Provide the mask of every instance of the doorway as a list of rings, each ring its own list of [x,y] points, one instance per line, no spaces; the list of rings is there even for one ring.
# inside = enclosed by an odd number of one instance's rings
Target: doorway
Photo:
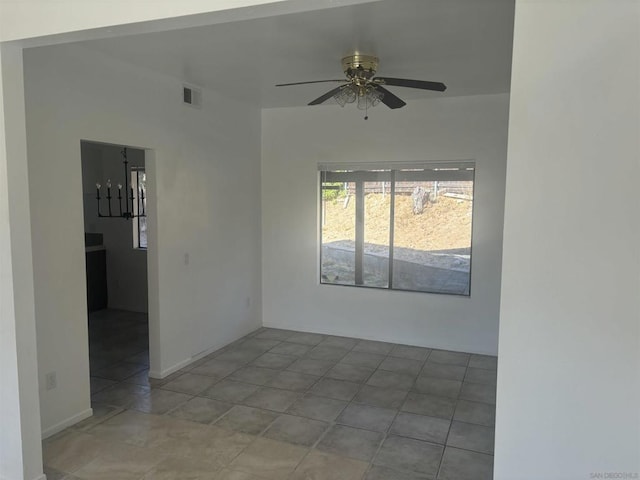
[[[145,150],[117,145],[86,141],[81,141],[81,152],[84,219],[89,349],[92,403],[110,403],[107,398],[148,385],[149,349],[146,198]]]

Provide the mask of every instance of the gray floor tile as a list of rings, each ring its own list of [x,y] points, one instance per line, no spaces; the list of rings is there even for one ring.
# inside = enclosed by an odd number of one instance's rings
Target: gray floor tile
[[[309,391],[311,393],[315,395],[331,398],[339,400],[350,401],[355,396],[361,386],[356,383],[328,378],[323,378],[316,383]]]
[[[353,338],[332,336],[328,336],[318,345],[322,346],[341,347],[350,350],[357,344],[358,340]]]
[[[161,480],[178,479],[219,480],[218,474],[219,466],[214,462],[209,463],[205,459],[189,458],[174,456],[167,456],[153,468],[144,475],[140,480]]]
[[[161,388],[167,390],[194,395],[198,394],[210,387],[216,382],[215,378],[208,376],[189,373],[184,373],[170,382],[164,383]]]
[[[164,390],[152,389],[148,396],[139,398],[128,407],[141,412],[161,415],[165,413],[192,398],[194,398],[191,395]]]
[[[400,390],[409,390],[413,385],[416,376],[414,375],[405,374],[390,372],[378,369],[367,381],[367,385],[386,388],[390,388]]]
[[[385,356],[379,354],[363,352],[351,351],[341,359],[340,363],[350,364],[364,367],[377,368],[380,363],[385,359]]]
[[[376,341],[364,340],[360,340],[353,349],[354,351],[378,354],[385,355],[389,354],[395,345],[389,343]]]
[[[271,349],[281,343],[279,340],[270,339],[262,338],[248,338],[240,344],[239,348],[243,350],[250,350],[263,353]]]
[[[451,427],[447,441],[448,446],[489,454],[493,454],[494,448],[494,428],[484,426],[453,421]]]
[[[275,329],[267,328],[255,335],[255,338],[267,339],[284,341],[296,332],[292,332],[294,331]]]
[[[370,461],[376,452],[383,438],[383,433],[375,432],[338,425],[334,425],[325,435],[319,443],[316,448],[323,451],[361,460],[366,461]]]
[[[336,423],[363,429],[382,432],[386,432],[396,416],[397,411],[395,410],[365,405],[355,404],[351,404],[344,409],[341,415],[337,418]]]
[[[396,357],[388,357],[380,364],[379,369],[392,372],[417,376],[421,369],[423,364],[422,361],[415,360]]]
[[[450,428],[451,421],[445,419],[414,414],[401,412],[395,419],[388,433],[444,445]]]
[[[149,387],[158,386],[162,384],[166,383],[166,379],[153,379],[148,376],[149,372],[147,368],[130,377],[127,378],[122,382],[140,385]]]
[[[420,393],[453,398],[457,398],[459,394],[462,385],[461,381],[445,379],[427,377],[419,376],[416,381],[413,389]]]
[[[195,397],[182,404],[168,413],[168,415],[178,418],[201,423],[209,424],[228,411],[233,405],[229,403],[221,402],[216,400],[200,397]]]
[[[434,363],[438,363],[462,366],[467,366],[470,358],[470,354],[465,353],[441,350],[433,350],[428,357],[428,361]]]
[[[343,363],[337,363],[326,375],[327,377],[341,380],[345,380],[358,383],[363,383],[368,379],[375,370],[369,367],[364,367]]]
[[[190,370],[188,373],[211,376],[218,380],[222,379],[232,373],[236,370],[242,367],[242,363],[225,361],[215,358],[216,359],[209,360],[202,364]]]
[[[467,400],[486,403],[495,405],[496,401],[496,386],[464,382],[463,383],[459,398]]]
[[[411,413],[448,419],[452,419],[456,402],[454,399],[429,395],[425,395],[414,392],[410,392],[401,409],[403,411]]]
[[[403,472],[378,465],[373,465],[364,477],[364,480],[432,480],[434,476],[427,476],[413,472]]]
[[[276,413],[259,409],[240,405],[236,405],[227,412],[228,413],[215,422],[215,426],[226,429],[249,434],[257,435],[264,431],[278,416]]]
[[[322,376],[334,366],[335,362],[305,358],[301,358],[296,361],[287,368],[287,370],[311,375]]]
[[[304,356],[312,348],[311,346],[294,343],[284,342],[272,348],[269,352],[276,354],[289,355],[299,357]]]
[[[91,429],[95,426],[124,411],[123,407],[118,407],[100,404],[95,402],[91,404],[92,410],[92,416],[85,419],[75,424],[71,428],[84,431],[87,431]]]
[[[91,374],[93,376],[111,380],[120,381],[148,368],[146,366],[134,363],[121,362],[98,370]]]
[[[297,357],[290,355],[283,355],[267,352],[253,361],[251,365],[258,367],[268,368],[275,369],[283,369],[287,367],[297,359]]]
[[[45,466],[44,469],[44,474],[46,475],[46,479],[49,480],[63,480],[67,474],[67,473],[56,470]]]
[[[407,396],[408,392],[407,390],[399,390],[387,388],[375,387],[367,385],[364,385],[356,395],[353,400],[355,402],[375,406],[387,408],[398,409],[401,407]]]
[[[495,426],[495,415],[496,409],[494,405],[464,400],[459,400],[456,406],[455,413],[453,419],[458,421],[487,426]]]
[[[279,370],[250,366],[246,366],[236,371],[228,377],[229,380],[262,386],[269,382],[279,374]]]
[[[301,394],[295,392],[265,387],[262,387],[244,400],[245,404],[253,407],[281,412],[285,412],[294,402],[300,398]]]
[[[133,384],[119,383],[111,387],[110,387],[92,396],[91,398],[93,402],[116,406],[125,407],[129,405],[137,399],[147,396],[151,388]]]
[[[264,438],[258,438],[236,458],[232,462],[229,467],[232,470],[238,470],[252,475],[248,476],[239,476],[221,477],[230,480],[257,480],[258,478],[272,480],[283,480],[289,478],[297,466],[301,462],[308,452],[308,448],[287,443]]]
[[[288,415],[281,415],[274,421],[264,434],[264,437],[295,444],[311,447],[320,437],[328,427],[328,423],[303,417]]]
[[[444,447],[414,439],[396,436],[391,436],[386,438],[374,460],[374,464],[381,465],[400,470],[407,470],[435,477],[438,470],[444,449]]]
[[[486,369],[493,370],[497,370],[497,357],[494,356],[480,355],[475,354],[471,356],[469,363],[469,367]]]
[[[481,369],[470,367],[468,369],[464,380],[467,382],[491,385],[495,386],[497,382],[497,375],[496,371],[491,370]]]
[[[422,370],[421,375],[434,378],[440,378],[463,381],[466,371],[466,367],[453,365],[435,363],[427,361]]]
[[[439,474],[439,480],[493,480],[493,456],[447,447],[444,454]]]
[[[348,353],[349,353],[349,349],[341,347],[328,346],[324,345],[318,345],[310,350],[307,355],[307,357],[319,360],[338,361],[342,358]]]
[[[90,379],[90,391],[92,395],[106,389],[107,388],[115,385],[119,382],[115,380],[111,380],[103,378],[91,376]]]
[[[300,332],[296,332],[286,340],[291,343],[297,343],[307,345],[311,345],[315,346],[325,339],[325,336],[320,334],[308,333]]]
[[[316,450],[312,450],[298,466],[293,474],[288,480],[360,480],[368,467],[367,463],[359,460],[351,459],[341,456]]]
[[[334,480],[345,477],[369,480],[433,480],[436,475],[429,462],[445,449],[439,480],[491,478],[493,456],[476,451],[492,452],[495,411],[496,357],[469,354],[348,338],[266,328],[259,329],[162,380],[148,379],[147,329],[143,333],[144,341],[130,341],[131,333],[124,336],[111,319],[108,326],[124,340],[117,344],[91,342],[91,371],[108,370],[124,361],[145,368],[112,387],[106,387],[108,380],[93,380],[93,400],[109,400],[110,406],[94,402],[95,416],[73,427],[78,434],[89,430],[109,437],[110,441],[126,442],[128,438],[144,436],[147,428],[156,424],[177,442],[188,431],[190,436],[204,429],[243,435],[243,449],[251,439],[248,435],[265,435],[236,465],[221,472],[204,469],[205,476],[229,480],[254,480],[258,478]],[[137,400],[144,410],[163,412],[177,401],[181,402],[162,417],[122,410]],[[352,396],[351,389],[358,387],[352,402],[314,395],[310,391],[346,399]],[[435,395],[453,395],[463,380],[461,395],[456,404],[455,399]],[[111,421],[127,414],[136,416],[108,427]],[[275,411],[236,404],[246,401]],[[313,443],[320,443],[318,449],[303,457]],[[161,472],[177,472],[172,463]],[[101,420],[100,407],[105,407],[106,415]],[[379,447],[381,453],[367,465]],[[416,366],[422,367],[416,383]],[[390,432],[383,447],[384,431]],[[448,446],[442,445],[450,431]],[[205,388],[200,397],[190,397]],[[207,449],[193,447],[200,453]]]
[[[288,413],[309,418],[326,421],[333,421],[342,411],[346,407],[347,402],[308,394],[298,400],[288,409]]]
[[[410,359],[424,362],[427,358],[431,350],[427,348],[404,345],[395,345],[389,354],[390,356]]]
[[[309,375],[297,372],[289,371],[282,371],[266,385],[271,387],[300,392],[308,390],[320,377],[319,376]]]
[[[259,388],[258,386],[227,380],[223,380],[201,393],[202,394],[199,395],[226,402],[239,403],[252,394]]]
[[[217,356],[216,360],[225,362],[234,363],[246,364],[254,360],[258,357],[263,353],[261,350],[245,349],[241,347],[237,347],[224,352]]]

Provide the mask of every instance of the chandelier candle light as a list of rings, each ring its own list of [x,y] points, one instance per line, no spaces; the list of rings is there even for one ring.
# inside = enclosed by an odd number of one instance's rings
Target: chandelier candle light
[[[144,189],[141,187],[138,188],[138,197],[134,196],[134,186],[129,187],[129,171],[127,155],[127,148],[125,147],[121,153],[123,160],[125,174],[124,197],[125,203],[124,212],[122,203],[123,195],[122,190],[123,186],[121,183],[117,183],[118,193],[119,214],[113,214],[111,202],[112,198],[111,192],[112,184],[110,179],[107,180],[106,187],[107,191],[106,196],[107,202],[108,214],[102,214],[100,209],[102,198],[100,194],[102,185],[96,182],[96,197],[97,201],[98,217],[105,218],[124,218],[126,220],[139,217],[146,217],[145,206],[145,201]],[[130,197],[126,194],[130,190]],[[133,211],[134,205],[138,207]]]

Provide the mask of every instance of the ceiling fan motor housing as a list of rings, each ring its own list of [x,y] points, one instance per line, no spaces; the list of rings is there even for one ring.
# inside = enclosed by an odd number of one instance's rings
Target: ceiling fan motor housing
[[[343,70],[348,79],[359,85],[367,83],[375,74],[378,67],[379,59],[375,56],[359,54],[355,54],[342,58],[342,64]]]

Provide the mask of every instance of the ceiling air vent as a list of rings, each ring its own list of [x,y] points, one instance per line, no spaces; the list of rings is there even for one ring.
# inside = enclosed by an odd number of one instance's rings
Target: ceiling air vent
[[[200,108],[202,99],[202,94],[201,89],[191,86],[187,85],[183,85],[183,103],[190,106]]]

